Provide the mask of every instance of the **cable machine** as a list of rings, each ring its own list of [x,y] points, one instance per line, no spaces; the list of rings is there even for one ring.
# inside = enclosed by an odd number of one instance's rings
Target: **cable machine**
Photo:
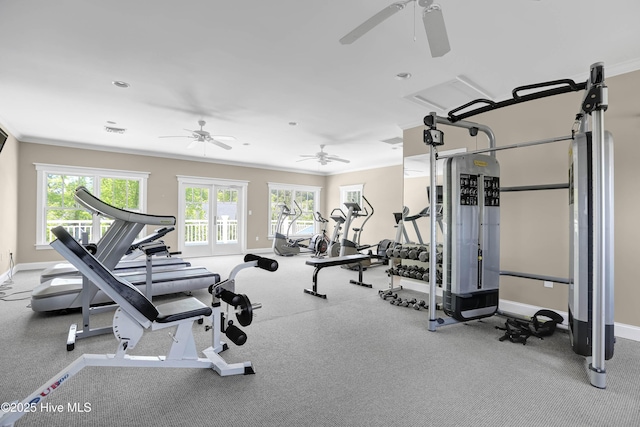
[[[444,258],[443,307],[447,318],[436,317],[436,273],[435,257],[430,257],[429,330],[460,321],[490,316],[497,311],[499,274],[546,280],[545,276],[499,271],[499,207],[500,203],[499,166],[495,158],[495,151],[571,140],[569,159],[570,252],[569,257],[569,330],[572,348],[576,353],[587,357],[589,378],[592,386],[606,388],[605,361],[613,357],[614,335],[614,304],[613,212],[614,198],[613,175],[613,138],[604,128],[604,113],[609,105],[602,62],[591,65],[588,81],[580,83],[565,79],[519,87],[513,90],[511,99],[500,102],[478,99],[450,111],[446,119],[433,113],[425,117],[424,143],[430,146],[430,170],[435,171],[437,158],[444,158],[445,208]],[[463,120],[474,115],[523,102],[575,91],[585,91],[572,135],[497,147],[494,134],[488,127]],[[444,135],[436,124],[444,124],[468,129],[471,136],[483,131],[489,139],[489,148],[439,157],[436,148],[444,144]],[[436,242],[436,216],[430,216],[430,242]],[[436,173],[430,175],[430,188],[436,188]],[[436,208],[435,197],[430,201],[432,212]],[[539,189],[543,186],[529,186],[526,190]]]

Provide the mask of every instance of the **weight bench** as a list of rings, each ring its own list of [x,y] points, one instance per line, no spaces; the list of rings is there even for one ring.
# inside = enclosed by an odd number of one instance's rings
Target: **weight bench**
[[[318,293],[318,273],[322,268],[352,264],[356,265],[358,269],[359,275],[358,281],[350,280],[350,283],[365,287],[372,288],[372,284],[367,284],[363,282],[363,269],[362,262],[372,259],[370,255],[360,254],[353,254],[340,257],[320,258],[322,259],[313,258],[306,261],[306,265],[309,265],[315,267],[313,275],[313,289],[304,289],[305,293],[325,299],[327,295]]]

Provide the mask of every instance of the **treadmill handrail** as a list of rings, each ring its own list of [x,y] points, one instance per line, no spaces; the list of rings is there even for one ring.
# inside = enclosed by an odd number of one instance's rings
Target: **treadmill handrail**
[[[135,212],[115,207],[101,200],[89,192],[84,186],[79,186],[75,192],[75,198],[78,203],[86,209],[93,213],[114,219],[134,223],[139,223],[149,225],[176,225],[176,218],[173,216],[167,216],[153,215]]]

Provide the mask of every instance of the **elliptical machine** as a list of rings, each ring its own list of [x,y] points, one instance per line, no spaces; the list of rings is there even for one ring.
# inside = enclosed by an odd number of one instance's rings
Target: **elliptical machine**
[[[281,204],[281,211],[278,220],[272,246],[275,254],[282,256],[291,256],[301,254],[301,248],[307,249],[312,253],[314,257],[321,257],[326,254],[329,244],[329,240],[326,235],[326,229],[325,224],[329,221],[322,217],[318,211],[314,215],[314,221],[318,222],[322,224],[322,233],[316,233],[310,238],[293,239],[289,238],[290,229],[293,224],[302,214],[302,210],[298,203],[294,201],[296,206],[292,212],[287,205]],[[287,228],[287,235],[282,234],[282,229],[285,219],[292,217]],[[303,244],[303,242],[309,240],[309,244]]]
[[[331,239],[328,246],[327,253],[329,257],[335,257],[339,256],[340,252],[340,239],[342,228],[342,224],[344,224],[346,220],[346,216],[343,211],[339,208],[335,208],[331,211],[330,218],[335,221],[334,230],[332,234]]]
[[[277,223],[273,241],[272,248],[275,254],[281,256],[291,256],[298,255],[300,252],[299,242],[290,240],[288,236],[293,220],[289,222],[289,226],[287,228],[287,235],[282,234],[282,229],[285,219],[292,217],[300,216],[296,211],[292,212],[288,206],[284,203],[280,205],[280,212]]]
[[[375,265],[386,265],[389,259],[386,253],[387,249],[392,246],[394,242],[389,239],[385,239],[374,245],[360,245],[360,238],[365,224],[374,215],[374,208],[363,194],[362,198],[368,206],[371,212],[364,206],[364,213],[358,203],[352,202],[343,203],[348,209],[345,222],[345,231],[340,248],[339,256],[343,256],[357,254],[364,250],[369,250],[368,254],[373,258],[379,259]],[[352,241],[348,239],[348,231],[353,219],[360,217],[366,217],[359,228],[353,228],[354,233]],[[363,267],[369,267],[374,265],[370,259],[368,262],[362,263]],[[344,268],[353,268],[353,264],[349,264]],[[377,252],[374,254],[372,250],[375,246]]]

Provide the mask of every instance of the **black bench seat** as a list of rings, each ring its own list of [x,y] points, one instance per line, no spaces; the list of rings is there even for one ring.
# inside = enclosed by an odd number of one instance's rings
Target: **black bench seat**
[[[304,289],[305,293],[326,299],[326,294],[322,294],[318,293],[318,281],[317,277],[319,272],[322,268],[328,267],[348,265],[351,264],[357,266],[359,274],[358,281],[350,280],[350,283],[370,288],[373,286],[363,282],[363,271],[362,262],[372,259],[370,255],[360,254],[353,254],[340,257],[318,258],[312,258],[307,260],[305,264],[315,267],[313,275],[313,289]]]
[[[212,313],[212,308],[193,297],[189,298],[185,298],[156,306],[159,313],[155,321],[159,323],[167,323],[188,318],[199,316],[210,316]]]

